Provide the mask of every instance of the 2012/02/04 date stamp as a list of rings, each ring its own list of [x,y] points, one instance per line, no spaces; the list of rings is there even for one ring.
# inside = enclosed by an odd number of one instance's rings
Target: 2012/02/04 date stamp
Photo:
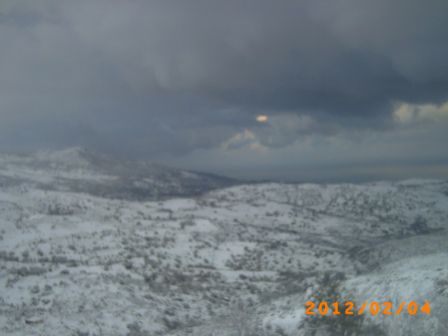
[[[412,316],[419,314],[431,315],[431,308],[430,303],[426,300],[422,305],[414,301],[404,302],[394,305],[392,301],[378,302],[379,301],[363,302],[358,308],[353,301],[335,302],[322,301],[317,303],[312,301],[307,301],[305,304],[305,314],[310,316],[317,315],[323,316],[330,315],[344,315],[349,316],[362,315],[366,313],[374,316],[379,315],[393,315],[408,314]]]

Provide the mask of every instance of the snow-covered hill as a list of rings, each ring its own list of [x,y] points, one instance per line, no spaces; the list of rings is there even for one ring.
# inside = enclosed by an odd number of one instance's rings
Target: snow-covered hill
[[[218,188],[235,185],[236,181],[229,178],[209,174],[193,172],[171,168],[143,161],[122,161],[106,155],[76,147],[58,151],[42,151],[29,155],[0,155],[0,186],[16,185],[21,182],[38,189],[82,192],[102,197],[137,200],[157,200],[177,196],[194,196]]]
[[[148,201],[126,198],[114,199],[65,184],[65,180],[115,187],[115,178],[121,170],[129,172],[127,163],[105,168],[78,152],[42,153],[33,157],[2,156],[1,160],[0,213],[0,335],[138,335],[362,335],[447,335],[448,299],[448,181],[412,181],[355,185],[275,184],[241,185],[213,191],[199,196]],[[431,315],[376,316],[311,318],[306,316],[304,306],[307,300],[327,299],[336,296],[360,303],[364,301],[430,301]],[[135,178],[141,178],[140,169],[135,168]]]

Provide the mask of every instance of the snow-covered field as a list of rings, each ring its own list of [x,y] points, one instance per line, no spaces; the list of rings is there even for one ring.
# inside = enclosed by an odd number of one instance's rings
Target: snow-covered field
[[[416,180],[392,183],[386,182],[359,185],[265,184],[233,186],[189,197],[168,198],[166,194],[158,201],[139,200],[142,197],[113,197],[74,187],[72,183],[62,183],[63,189],[57,186],[61,180],[108,182],[117,179],[111,172],[80,164],[79,152],[59,154],[44,153],[44,169],[36,164],[36,158],[0,157],[0,335],[130,335],[343,335],[339,330],[346,330],[348,335],[448,335],[448,182]],[[305,301],[335,294],[358,303],[365,301],[430,301],[431,315],[370,316],[318,319],[305,316]],[[182,176],[192,178],[186,171]],[[47,167],[54,161],[53,170]]]

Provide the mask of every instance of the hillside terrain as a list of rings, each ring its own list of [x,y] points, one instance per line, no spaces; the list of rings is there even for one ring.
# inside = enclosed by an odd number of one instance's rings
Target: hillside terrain
[[[316,335],[448,335],[448,182],[436,180],[323,185],[273,183],[238,185],[231,180],[214,176],[140,164],[120,163],[76,150],[48,152],[23,157],[7,155],[0,156],[0,335],[88,336],[99,335],[217,335]],[[305,313],[305,301],[330,299],[335,297],[353,301],[359,305],[364,301],[431,302],[431,314],[403,315],[398,316],[308,317]]]
[[[119,199],[136,200],[157,200],[169,197],[198,195],[211,190],[237,184],[236,180],[211,174],[194,172],[172,168],[149,162],[143,161],[122,160],[103,154],[76,147],[57,151],[42,151],[29,155],[0,155],[0,186],[16,185],[25,183],[29,186],[40,189],[88,193],[96,196]]]

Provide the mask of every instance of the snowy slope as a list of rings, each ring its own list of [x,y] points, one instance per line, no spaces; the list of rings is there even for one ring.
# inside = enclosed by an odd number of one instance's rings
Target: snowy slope
[[[355,185],[275,184],[243,185],[212,191],[200,196],[149,201],[123,198],[115,199],[66,187],[60,179],[89,179],[102,184],[115,183],[110,170],[98,168],[89,160],[80,160],[78,151],[62,153],[41,153],[38,165],[35,158],[2,156],[0,174],[9,180],[0,186],[0,335],[317,335],[337,335],[341,327],[352,335],[446,335],[448,311],[448,183],[444,181],[412,181]],[[431,316],[368,317],[352,319],[313,320],[305,315],[304,305],[307,300],[336,294],[353,301],[411,300],[432,302]],[[46,169],[33,169],[41,163]]]
[[[236,181],[224,177],[175,169],[143,161],[123,161],[103,154],[76,147],[58,151],[42,151],[29,155],[10,155],[0,154],[0,186],[17,185],[18,183],[30,185],[34,188],[66,191],[83,192],[109,198],[140,200],[153,200],[176,196],[194,196],[213,189],[234,185]]]

